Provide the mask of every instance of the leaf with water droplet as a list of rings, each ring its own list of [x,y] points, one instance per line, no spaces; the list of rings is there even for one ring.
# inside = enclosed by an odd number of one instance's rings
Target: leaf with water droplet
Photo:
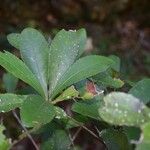
[[[147,109],[148,109],[140,100],[133,96],[132,95],[121,92],[112,92],[104,97],[104,104],[103,106],[99,108],[99,114],[102,119],[107,122],[111,124],[118,125],[136,126],[139,126],[144,123],[148,120],[148,117],[146,113]]]
[[[37,95],[31,95],[27,97],[27,98],[22,105],[20,113],[21,113],[21,118],[24,125],[28,127],[33,127],[38,125],[42,125],[48,123],[54,118],[55,114],[55,110],[53,105],[45,101],[41,96]]]
[[[138,82],[130,89],[129,93],[140,99],[142,102],[146,104],[146,103],[150,102],[150,79],[148,78],[146,79],[144,79]]]
[[[0,112],[7,112],[16,108],[21,107],[24,100],[26,100],[27,96],[26,95],[22,95],[8,94],[0,94]]]
[[[27,28],[23,30],[20,35],[20,42],[19,47],[21,54],[22,57],[27,66],[28,66],[38,79],[45,93],[45,96],[47,96],[47,86],[48,76],[47,78],[48,70],[48,53],[49,49],[48,47],[48,43],[44,37],[40,32],[35,29],[31,28]]]
[[[83,52],[86,40],[86,33],[84,29],[81,29],[75,32],[62,30],[59,32],[58,33],[52,41],[51,46],[50,44],[49,59],[48,65],[49,65],[48,69],[49,69],[48,73],[49,79],[49,96],[52,93],[58,81],[67,70],[75,61]]]

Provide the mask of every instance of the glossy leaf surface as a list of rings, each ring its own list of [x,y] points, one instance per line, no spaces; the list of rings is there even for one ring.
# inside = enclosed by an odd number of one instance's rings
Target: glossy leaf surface
[[[148,108],[141,102],[137,98],[132,96],[132,95],[121,92],[113,92],[104,97],[104,106],[103,106],[99,109],[99,113],[102,119],[109,123],[116,125],[121,125],[134,126],[138,126],[141,124],[142,124],[147,121],[148,117],[145,114],[145,112]]]
[[[24,63],[14,55],[8,52],[2,53],[1,51],[0,53],[0,65],[5,68],[5,69],[16,77],[22,80],[31,86],[36,90],[42,95],[44,94],[40,84],[37,79],[34,75]]]
[[[21,106],[24,100],[26,100],[27,96],[18,95],[12,94],[0,94],[0,112],[7,112],[14,109],[18,107],[22,107]]]
[[[75,61],[83,52],[86,40],[86,33],[84,29],[81,29],[77,31],[69,31],[61,30],[55,37],[52,41],[51,46],[50,44],[49,61],[49,68],[48,66],[49,72],[48,70],[49,76],[49,87],[50,89],[49,94],[51,94],[55,87],[58,81],[67,70]]]

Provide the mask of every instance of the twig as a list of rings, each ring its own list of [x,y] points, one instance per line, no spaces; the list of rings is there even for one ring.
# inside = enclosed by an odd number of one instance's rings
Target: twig
[[[25,132],[27,136],[30,140],[34,146],[36,150],[39,150],[39,148],[32,137],[28,131],[23,125],[21,121],[17,115],[14,109],[12,112],[14,116],[23,129]]]
[[[68,133],[70,141],[71,141],[71,144],[67,147],[70,148],[72,144],[74,150],[76,150],[73,140],[70,133]]]
[[[82,128],[83,127],[79,127],[77,131],[75,133],[71,139],[71,135],[69,134],[71,140],[71,144],[69,146],[70,148],[72,144],[74,146],[74,141],[78,135]],[[76,148],[74,148],[74,149],[75,149]]]
[[[77,137],[82,128],[82,126],[80,126],[72,138],[73,142]]]
[[[83,124],[82,128],[84,129],[97,139],[100,140],[100,138],[92,131],[85,126]]]
[[[96,134],[85,126],[83,125],[81,125],[81,123],[74,119],[74,121],[81,127],[88,132],[97,139],[100,140],[101,140]],[[73,119],[72,117],[68,116],[70,119]]]

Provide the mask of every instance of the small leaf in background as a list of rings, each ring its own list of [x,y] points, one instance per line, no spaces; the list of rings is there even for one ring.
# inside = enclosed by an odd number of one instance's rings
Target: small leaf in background
[[[23,122],[25,126],[30,127],[32,127],[38,125],[42,125],[48,123],[54,118],[55,114],[55,110],[53,105],[45,101],[41,96],[35,95],[30,95],[24,102],[22,105],[21,110],[21,116],[22,122]]]
[[[20,34],[16,33],[12,33],[8,35],[7,38],[7,39],[11,45],[18,49],[20,48]]]
[[[150,122],[149,122],[145,124],[140,128],[142,128],[142,132],[141,143],[137,145],[136,150],[149,150],[150,148]]]
[[[93,78],[96,82],[98,85],[102,85],[108,87],[117,88],[121,88],[124,84],[124,82],[118,78],[114,78],[106,71],[101,73],[100,73],[93,77]]]
[[[101,105],[102,100],[100,99],[103,99],[99,96],[97,96],[92,99],[87,101],[83,101],[75,102],[72,107],[72,111],[73,111],[82,115],[85,116],[89,117],[94,119],[101,120],[99,116],[98,110]]]
[[[130,146],[128,142],[128,140],[124,132],[113,129],[106,129],[104,130],[103,130],[99,133],[101,138],[103,139],[105,143],[108,150],[130,150]]]
[[[132,95],[121,92],[112,92],[104,97],[104,104],[103,106],[99,108],[99,114],[102,119],[107,122],[116,125],[120,125],[135,126],[139,126],[147,121],[148,117],[148,114],[145,114],[148,108],[141,102],[140,101],[140,100],[133,96]]]
[[[79,93],[74,87],[75,86],[72,86],[66,89],[66,90],[62,92],[62,94],[55,99],[55,102],[59,102],[65,100],[67,100],[73,98],[78,97]]]
[[[106,57],[102,56],[99,56],[93,55],[91,56],[87,56],[82,58],[78,60],[69,68],[58,82],[58,83],[53,93],[52,94],[52,98],[53,98],[61,91],[67,87],[84,79],[97,74],[98,73],[106,71],[110,66],[111,68],[112,60]]]
[[[77,31],[67,31],[63,30],[59,31],[55,37],[52,41],[50,46],[49,61],[49,73],[49,85],[50,89],[49,93],[50,95],[53,91],[58,81],[67,70],[75,61],[79,56],[83,53],[86,40],[86,31],[83,29],[81,29]]]
[[[121,64],[120,58],[114,55],[110,55],[109,58],[113,60],[113,62],[114,62],[112,66],[114,67],[112,67],[115,71],[120,72],[120,62]]]
[[[21,95],[9,94],[0,94],[0,112],[7,112],[19,107],[21,107],[22,103],[26,100],[27,96],[23,95],[25,96]]]
[[[4,87],[8,93],[14,93],[18,82],[18,79],[11,74],[10,73],[6,73],[3,75],[3,79]]]
[[[20,35],[20,39],[19,48],[22,58],[23,59],[25,63],[34,74],[36,76],[40,83],[45,93],[45,96],[47,93],[47,87],[48,75],[47,77],[48,71],[48,53],[49,49],[48,47],[48,43],[44,37],[38,30],[31,28],[27,28],[23,30]]]
[[[3,132],[5,129],[6,128],[2,125],[0,125],[0,150],[8,150],[10,148],[10,144],[8,140],[7,138],[6,140],[5,134],[4,136]]]
[[[148,104],[146,103],[150,102],[150,79],[148,78],[146,79],[144,79],[138,82],[130,89],[129,93],[140,99],[143,103]]]
[[[1,51],[0,54],[0,65],[3,67],[10,73],[16,77],[22,80],[27,83],[40,93],[43,97],[44,95],[43,90],[39,82],[32,72],[29,69],[23,62],[24,61],[22,61],[14,55],[8,52],[2,53]]]

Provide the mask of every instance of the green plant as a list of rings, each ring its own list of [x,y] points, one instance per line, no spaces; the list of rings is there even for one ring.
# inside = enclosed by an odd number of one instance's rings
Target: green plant
[[[47,131],[49,133],[46,138],[42,138],[40,149],[47,150],[58,150],[75,149],[73,142],[68,131],[74,127],[81,127],[89,132],[96,138],[105,142],[107,148],[111,149],[120,150],[132,149],[131,144],[133,140],[134,142],[136,137],[131,138],[128,131],[132,128],[136,130],[142,129],[144,138],[140,144],[135,143],[138,150],[146,150],[146,147],[150,147],[149,133],[150,119],[150,108],[145,104],[149,104],[150,98],[149,92],[150,86],[150,79],[144,79],[131,88],[130,93],[116,92],[112,92],[108,94],[108,87],[115,90],[120,88],[124,85],[123,81],[119,79],[120,63],[120,59],[116,56],[109,56],[109,57],[94,55],[82,57],[83,52],[86,40],[86,33],[84,29],[81,29],[77,31],[67,31],[63,30],[59,31],[53,40],[48,43],[42,34],[37,30],[30,28],[26,28],[20,33],[8,35],[8,42],[16,48],[20,50],[22,60],[18,58],[14,55],[6,51],[4,52],[0,52],[0,65],[6,69],[11,74],[5,74],[3,79],[5,88],[8,93],[4,94],[0,94],[0,112],[7,112],[12,110],[14,115],[25,131],[26,134],[34,144],[36,149],[39,149],[31,136],[30,133],[36,134],[40,134],[44,136]],[[19,91],[15,91],[18,78],[32,87],[34,92],[28,92],[31,94],[19,94]],[[61,108],[57,104],[62,101],[66,101],[67,100],[75,100],[72,106],[72,111],[77,113],[79,115],[69,115]],[[91,123],[92,119],[97,120],[99,124],[104,124],[102,132],[97,126],[97,131],[99,135],[89,130],[84,124],[87,121]],[[16,107],[20,109],[20,120],[15,111]],[[32,128],[31,130],[27,130],[26,128]],[[63,128],[59,125],[63,125]]]

